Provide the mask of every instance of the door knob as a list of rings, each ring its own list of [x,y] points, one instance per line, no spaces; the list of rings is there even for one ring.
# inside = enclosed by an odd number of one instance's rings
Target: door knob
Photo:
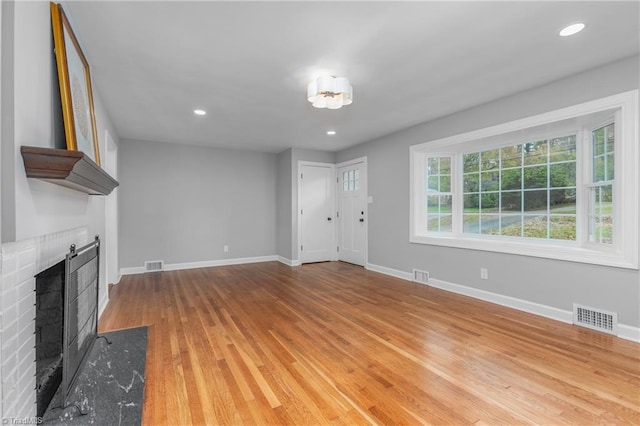
[[[364,222],[364,220],[365,219],[361,218],[360,217],[359,222]]]
[[[329,217],[327,219],[329,222],[333,220],[331,219],[333,218]]]

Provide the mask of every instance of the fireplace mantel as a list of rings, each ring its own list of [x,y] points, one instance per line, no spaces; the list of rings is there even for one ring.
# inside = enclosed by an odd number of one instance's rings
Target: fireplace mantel
[[[21,150],[27,177],[40,179],[93,195],[108,195],[120,184],[108,174],[93,161],[81,151],[76,151],[38,147],[22,146]]]

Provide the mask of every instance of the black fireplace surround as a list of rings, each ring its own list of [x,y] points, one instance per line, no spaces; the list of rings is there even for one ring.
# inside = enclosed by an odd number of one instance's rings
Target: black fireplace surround
[[[90,351],[97,336],[99,265],[100,240],[97,235],[93,242],[77,250],[73,244],[63,261],[36,275],[36,378],[37,416],[42,417],[57,390],[61,386],[63,406],[67,404],[67,398],[73,386],[79,370],[85,358]]]

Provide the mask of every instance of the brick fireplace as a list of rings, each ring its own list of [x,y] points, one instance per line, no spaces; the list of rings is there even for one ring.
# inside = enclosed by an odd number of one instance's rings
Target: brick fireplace
[[[35,322],[36,284],[36,275],[63,260],[71,244],[82,246],[88,242],[86,227],[80,227],[37,237],[17,242],[3,244],[0,249],[0,418],[11,418],[22,419],[36,416],[36,326]]]

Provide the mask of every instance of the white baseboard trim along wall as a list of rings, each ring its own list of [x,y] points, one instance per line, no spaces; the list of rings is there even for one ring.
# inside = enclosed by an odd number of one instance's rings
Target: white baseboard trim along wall
[[[427,285],[436,288],[471,297],[503,306],[534,314],[565,323],[572,324],[573,320],[573,312],[503,295],[431,278]],[[368,263],[365,269],[413,282],[414,282],[412,273],[397,270],[373,264]],[[636,342],[640,342],[640,328],[635,327],[622,324],[618,324],[618,332],[617,337]]]
[[[280,256],[279,255],[277,260],[279,261],[279,262],[292,267],[300,266],[301,264],[300,260],[293,260]]]
[[[283,263],[278,256],[274,255],[268,256],[251,257],[241,258],[224,259],[216,260],[204,261],[169,264],[164,264],[163,271],[171,271],[209,267],[235,265],[275,261],[280,261]],[[139,267],[133,267],[121,268],[120,273],[121,276],[127,275],[140,274],[147,272],[144,266]]]

